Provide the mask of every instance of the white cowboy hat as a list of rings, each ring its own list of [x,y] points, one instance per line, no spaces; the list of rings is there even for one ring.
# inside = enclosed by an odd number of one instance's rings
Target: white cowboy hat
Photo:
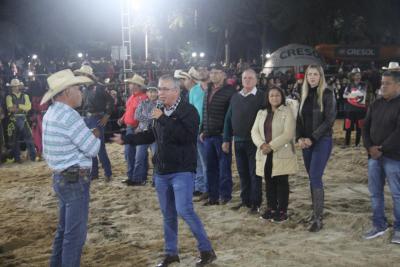
[[[88,77],[94,81],[97,81],[98,79],[93,73],[93,68],[88,65],[82,65],[81,68],[74,71],[74,74],[78,76],[84,76]]]
[[[351,70],[351,74],[360,73],[361,73],[361,72],[360,68],[354,68]]]
[[[136,74],[131,78],[124,81],[127,83],[131,83],[136,84],[142,87],[145,87],[145,80],[144,78],[137,74]]]
[[[389,62],[389,63],[388,67],[382,67],[383,70],[400,70],[400,66],[398,62]]]
[[[196,81],[200,80],[200,75],[198,71],[193,67],[191,67],[188,72],[189,75],[191,79],[196,80]]]
[[[20,81],[21,80],[14,78],[16,79],[12,79],[11,82],[6,84],[6,86],[11,87],[17,87],[21,88],[24,87],[24,83]]]
[[[174,74],[174,78],[179,79],[191,78],[190,77],[190,75],[186,72],[182,71],[184,70],[179,69],[177,70],[175,70]]]
[[[42,105],[48,101],[56,95],[69,87],[76,85],[85,84],[92,84],[93,80],[85,76],[75,76],[73,72],[69,69],[65,69],[57,72],[53,74],[47,78],[47,82],[49,87],[49,89],[43,97],[40,104]]]

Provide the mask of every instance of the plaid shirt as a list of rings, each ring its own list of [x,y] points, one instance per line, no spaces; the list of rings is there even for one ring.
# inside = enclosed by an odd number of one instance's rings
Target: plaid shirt
[[[174,104],[170,107],[169,108],[165,107],[164,112],[164,113],[166,116],[170,116],[176,109],[181,101],[181,97],[179,97],[175,103],[176,104]]]
[[[152,110],[156,107],[157,101],[152,101],[149,99],[145,99],[147,100],[142,101],[139,105],[135,112],[135,119],[139,122],[138,131],[143,131],[148,130],[150,126],[152,121],[151,114]]]

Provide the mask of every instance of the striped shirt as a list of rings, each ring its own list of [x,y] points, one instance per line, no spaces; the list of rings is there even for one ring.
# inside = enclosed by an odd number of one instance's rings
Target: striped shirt
[[[47,163],[53,171],[62,171],[73,165],[77,164],[83,168],[91,168],[92,164],[92,158],[97,156],[100,146],[100,139],[96,138],[91,131],[87,127],[77,111],[67,105],[60,102],[56,102],[51,105],[44,116],[42,125],[43,129],[42,139],[43,141],[43,153]]]
[[[139,105],[135,112],[135,119],[139,121],[138,130],[141,131],[145,131],[149,129],[152,123],[152,119],[151,114],[152,110],[156,107],[157,103],[157,101],[152,101],[149,99],[145,99],[147,100],[142,101]]]

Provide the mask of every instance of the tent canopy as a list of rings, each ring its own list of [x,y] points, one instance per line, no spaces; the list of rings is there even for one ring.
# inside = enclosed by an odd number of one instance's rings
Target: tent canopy
[[[309,46],[298,44],[290,44],[280,48],[272,53],[270,58],[265,64],[262,72],[267,75],[275,70],[286,70],[290,68],[295,67],[303,66],[313,64],[324,65],[323,59],[314,48]]]

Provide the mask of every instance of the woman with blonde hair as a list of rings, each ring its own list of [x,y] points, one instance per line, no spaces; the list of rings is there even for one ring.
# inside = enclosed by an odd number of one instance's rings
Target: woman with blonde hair
[[[297,118],[296,133],[296,139],[303,152],[303,156],[305,167],[309,176],[313,210],[309,232],[317,232],[323,228],[322,221],[324,203],[324,188],[322,180],[323,173],[331,153],[333,142],[332,137],[333,131],[332,127],[336,118],[336,101],[333,91],[327,87],[322,67],[318,65],[309,65],[305,73],[306,80],[303,84],[302,89],[300,106]]]
[[[285,94],[281,88],[274,86],[269,89],[266,99],[266,108],[259,111],[257,115],[251,131],[252,139],[257,148],[256,155],[256,175],[260,176],[264,176],[266,184],[266,190],[267,208],[261,218],[277,222],[282,222],[288,220],[287,211],[289,196],[289,190],[288,175],[296,173],[298,168],[295,150],[294,142],[296,122],[291,108],[285,105]]]

